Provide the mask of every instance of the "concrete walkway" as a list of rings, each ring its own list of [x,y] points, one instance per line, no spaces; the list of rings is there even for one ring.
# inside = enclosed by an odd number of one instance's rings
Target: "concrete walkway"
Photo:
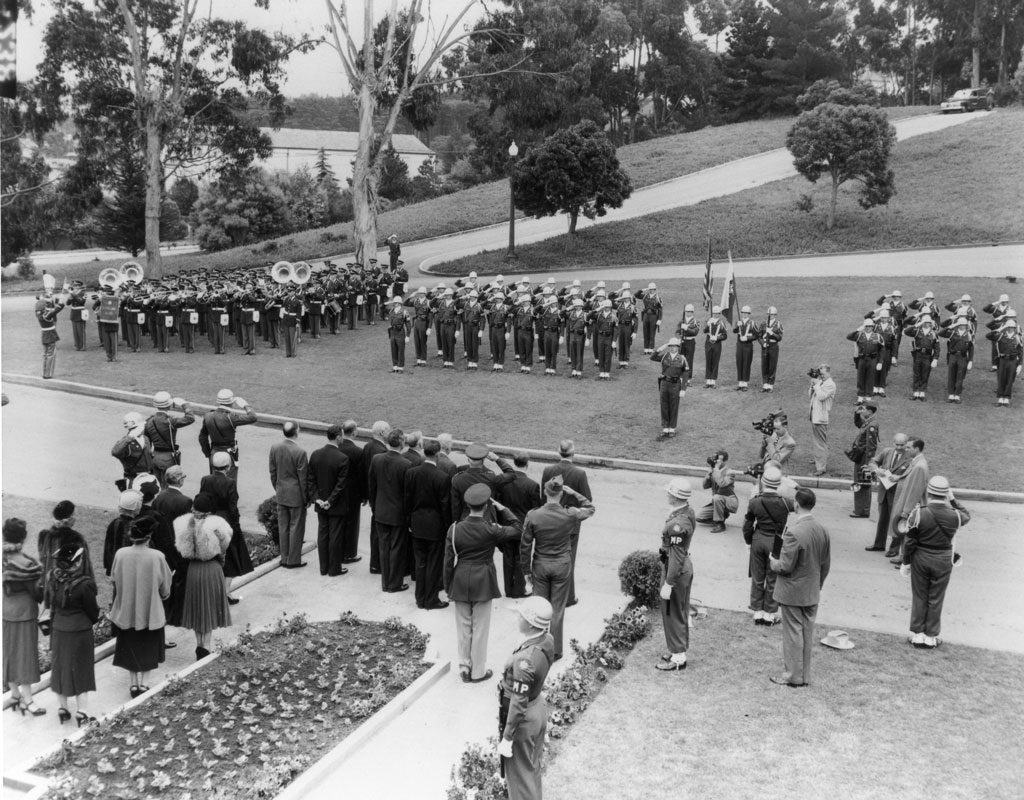
[[[64,498],[113,507],[117,499],[111,482],[117,465],[105,455],[130,405],[20,386],[7,386],[10,401],[2,415],[4,492],[55,502]],[[465,686],[454,670],[413,707],[350,760],[315,797],[334,798],[341,792],[360,798],[443,798],[452,766],[468,742],[485,740],[495,729],[493,685]],[[971,502],[972,523],[958,541],[965,563],[956,572],[947,597],[943,636],[951,646],[967,644],[1024,653],[1024,600],[1019,591],[1019,576],[1024,568],[1024,506]],[[623,556],[636,549],[656,549],[664,513],[663,476],[629,471],[589,470],[598,513],[584,525],[578,568],[580,605],[567,611],[567,637],[589,642],[600,633],[605,618],[626,602],[618,587],[617,568]],[[241,590],[243,602],[232,609],[234,626],[217,637],[226,642],[249,623],[255,628],[271,623],[282,611],[307,613],[311,619],[333,619],[345,609],[377,621],[396,614],[430,634],[429,658],[455,659],[455,630],[451,610],[427,612],[415,609],[412,594],[382,595],[377,577],[368,575],[368,516],[364,514],[360,561],[345,577],[320,578],[312,552],[309,567],[298,571],[275,570]],[[818,616],[822,624],[903,634],[909,619],[909,581],[902,580],[881,555],[863,551],[873,536],[874,522],[849,519],[850,493],[821,491],[817,515],[833,534],[833,567]],[[711,607],[743,611],[747,598],[746,552],[735,517],[726,534],[714,535],[700,527],[692,549],[695,566],[694,597]],[[69,734],[57,724],[55,698],[44,691],[36,701],[50,713],[39,719],[4,715],[4,771],[24,767]],[[268,448],[280,435],[269,428],[249,427],[241,431],[240,493],[245,527],[253,527],[254,508],[271,493],[265,465]],[[497,672],[514,644],[514,600],[495,601],[488,665]],[[107,661],[98,665],[98,690],[90,702],[93,713],[104,714],[128,699],[126,675]],[[179,642],[153,683],[186,666],[194,657],[191,633],[172,628],[172,640]],[[206,466],[190,435],[183,437],[187,492],[194,493]],[[303,434],[299,442],[308,452],[322,445],[322,439]],[[712,659],[714,654],[701,654],[699,637],[693,642],[693,657]],[[403,770],[389,769],[397,752],[402,754]],[[708,493],[697,491],[694,505],[705,503]],[[530,473],[538,477],[543,465],[531,465]],[[28,520],[33,531],[47,520]],[[316,536],[312,524],[307,531],[308,542]]]

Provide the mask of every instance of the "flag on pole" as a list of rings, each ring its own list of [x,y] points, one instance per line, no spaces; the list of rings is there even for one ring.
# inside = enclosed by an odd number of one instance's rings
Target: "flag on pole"
[[[734,322],[735,313],[738,308],[738,300],[731,251],[728,252],[729,263],[725,286],[723,288],[721,303],[721,314],[730,323]]]
[[[713,303],[712,296],[713,289],[712,268],[711,243],[711,234],[709,229],[708,234],[708,246],[705,275],[702,289],[703,293],[703,307],[710,312]]]

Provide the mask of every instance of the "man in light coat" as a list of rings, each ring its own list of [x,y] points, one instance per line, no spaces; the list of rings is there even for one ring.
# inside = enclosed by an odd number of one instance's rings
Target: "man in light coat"
[[[818,367],[819,373],[819,378],[812,378],[809,390],[810,404],[810,419],[812,430],[812,451],[815,468],[815,476],[821,476],[825,474],[827,466],[828,452],[827,436],[830,412],[836,393],[836,385],[831,376],[830,365],[822,364]]]
[[[910,458],[910,463],[896,489],[890,513],[892,538],[889,549],[885,555],[891,559],[891,563],[898,567],[902,564],[901,549],[906,531],[906,521],[915,507],[925,502],[925,494],[930,475],[928,463],[922,454],[925,444],[923,439],[911,437],[908,443],[906,451]]]
[[[269,470],[278,510],[279,541],[281,556],[281,566],[285,568],[298,568],[306,566],[306,562],[301,561],[301,552],[305,534],[306,510],[309,503],[307,487],[308,457],[297,441],[299,427],[294,421],[287,421],[282,427],[284,438],[272,445],[269,455]]]

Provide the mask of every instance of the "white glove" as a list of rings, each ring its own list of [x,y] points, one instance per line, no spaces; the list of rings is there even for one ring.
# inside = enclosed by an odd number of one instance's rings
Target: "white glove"
[[[910,577],[911,571],[911,566],[908,564],[901,565],[899,570],[901,576],[905,578]]]
[[[932,369],[936,368],[938,364],[938,360],[937,359],[933,359],[930,365]]]
[[[478,340],[482,341],[483,337],[483,331],[481,330],[482,331],[478,331]]]
[[[661,586],[660,592],[660,597],[665,600],[669,600],[671,598],[673,587],[666,583]]]
[[[405,343],[409,343],[411,337],[407,336],[405,338]]]
[[[660,332],[661,326],[661,322],[660,320],[656,322],[656,330]]]
[[[512,740],[502,738],[497,747],[497,754],[501,757],[512,758],[513,744]]]
[[[679,393],[679,397],[682,398],[685,394],[685,390],[680,390]]]
[[[882,369],[882,364],[881,362],[877,362],[875,367],[876,371],[881,371]]]
[[[172,407],[179,408],[184,408],[189,405],[188,401],[183,398],[179,397],[174,397],[172,400]]]
[[[1015,371],[1015,375],[1019,375],[1021,371],[1022,368],[1021,365],[1018,365]]]
[[[631,342],[635,340],[636,336],[636,333],[632,333],[630,339]]]
[[[432,333],[432,326],[428,325],[426,331],[426,337],[430,337]]]
[[[565,338],[564,336],[560,336],[559,339],[559,343],[560,345],[565,343]]]
[[[510,341],[511,336],[509,332],[506,332],[504,336],[504,337],[506,341]]]
[[[612,345],[612,350],[617,350],[617,342],[613,340]]]
[[[457,341],[458,341],[459,337],[459,332],[456,330],[454,334],[454,340]]]
[[[970,371],[971,370],[973,366],[973,362],[968,362],[967,366],[967,370]]]
[[[590,346],[591,344],[591,340],[590,338],[586,338],[585,341],[585,346]],[[1018,370],[1019,372],[1019,367]]]

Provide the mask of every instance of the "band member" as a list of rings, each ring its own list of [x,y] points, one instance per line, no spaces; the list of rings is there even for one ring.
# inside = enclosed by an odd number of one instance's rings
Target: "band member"
[[[65,306],[59,297],[54,297],[52,291],[47,289],[46,296],[36,301],[35,313],[42,333],[43,351],[43,377],[48,379],[53,377],[53,373],[57,366],[57,343],[61,340],[57,333],[57,316]]]
[[[387,302],[390,307],[387,318],[392,364],[392,373],[404,373],[405,347],[409,340],[412,327],[412,321],[403,306],[403,297],[396,295]]]
[[[779,343],[783,336],[783,327],[779,321],[776,307],[772,306],[768,308],[767,318],[764,324],[759,327],[759,336],[758,340],[761,347],[762,392],[773,392],[779,354]]]
[[[302,301],[298,293],[293,291],[284,301],[281,312],[281,324],[284,341],[286,357],[296,357],[299,338],[299,331],[298,326],[300,317],[302,313]]]
[[[758,338],[758,327],[750,318],[751,311],[749,305],[741,307],[740,318],[732,330],[737,337],[736,350],[737,379],[738,383],[736,391],[747,391],[752,362],[754,340]]]
[[[74,345],[76,351],[84,351],[87,347],[86,337],[89,314],[89,310],[86,306],[86,299],[82,282],[77,280],[71,283],[71,291],[69,296],[68,305],[70,312]]]
[[[97,317],[100,340],[107,357],[108,362],[115,362],[117,358],[119,325],[120,325],[119,314],[120,300],[116,296],[112,287],[103,286],[104,294],[94,302],[93,310],[100,312]]]
[[[128,346],[133,354],[141,351],[141,345],[142,333],[147,323],[146,305],[142,297],[133,292],[128,295],[123,301],[127,333]]]
[[[534,311],[531,305],[529,294],[522,294],[519,298],[517,307],[513,313],[513,321],[517,345],[517,353],[520,363],[520,372],[527,374],[531,372],[533,356],[534,338]]]
[[[722,342],[727,339],[727,326],[720,316],[721,311],[720,306],[716,305],[712,307],[710,320],[704,325],[705,345],[706,377],[705,388],[717,388],[717,379],[722,346]]]
[[[204,415],[199,435],[199,442],[202,452],[210,461],[210,474],[214,471],[212,459],[216,452],[227,452],[232,460],[232,464],[226,475],[237,481],[238,469],[238,450],[236,438],[236,430],[239,426],[257,423],[257,416],[251,405],[241,398],[236,398],[231,390],[223,389],[218,392],[217,399],[218,407]],[[244,413],[236,413],[232,411],[232,406],[243,409]]]
[[[661,364],[662,374],[658,379],[662,430],[661,438],[675,436],[678,417],[679,401],[685,394],[688,365],[685,358],[679,351],[680,342],[678,338],[672,338],[664,345],[656,349],[650,359]]]
[[[187,289],[181,300],[179,326],[181,346],[187,354],[195,353],[195,344],[196,332],[199,326],[200,317],[196,292]]]
[[[213,345],[215,354],[225,354],[225,340],[229,332],[230,316],[228,312],[228,299],[226,294],[218,291],[211,296],[209,308],[209,320],[208,320],[211,344]]]
[[[244,355],[256,355],[256,326],[260,323],[261,311],[257,306],[258,298],[251,284],[248,284],[236,302],[240,312],[239,321],[240,330],[239,343],[244,350]]]
[[[690,304],[685,304],[683,317],[677,325],[676,336],[680,341],[680,351],[687,364],[687,371],[686,380],[688,385],[692,379],[694,366],[695,344],[700,331],[700,326],[694,315],[694,306]]]

